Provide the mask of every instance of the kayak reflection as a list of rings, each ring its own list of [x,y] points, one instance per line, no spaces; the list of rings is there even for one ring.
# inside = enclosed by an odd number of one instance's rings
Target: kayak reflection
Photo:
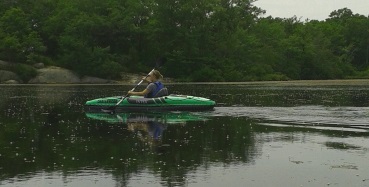
[[[167,129],[167,125],[184,125],[190,121],[205,121],[209,119],[205,114],[200,112],[141,112],[137,112],[133,113],[129,112],[123,113],[117,113],[113,114],[103,113],[86,113],[86,116],[91,119],[96,120],[104,121],[111,124],[123,124],[127,125],[127,129],[135,134],[137,138],[144,142],[148,144],[153,148],[156,147],[156,148],[166,146],[166,144],[162,145],[161,138],[162,140],[163,132]]]
[[[141,122],[153,122],[165,124],[185,124],[189,121],[204,121],[208,120],[208,116],[200,112],[145,112],[139,113],[137,112],[133,113],[129,112],[112,114],[104,113],[88,113],[87,111],[86,116],[91,119],[100,120],[110,123],[114,124],[115,123],[122,123],[124,124]]]

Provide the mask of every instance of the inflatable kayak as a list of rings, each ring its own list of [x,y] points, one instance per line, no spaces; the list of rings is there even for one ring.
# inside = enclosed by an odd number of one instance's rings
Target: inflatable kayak
[[[125,98],[117,107],[116,105],[116,110],[121,111],[198,111],[209,110],[213,109],[217,102],[206,98],[186,95],[176,95],[172,94],[167,96],[152,98],[146,98],[139,96],[133,96]],[[91,111],[100,111],[107,108],[115,106],[122,98],[121,96],[116,96],[114,97],[110,97],[102,98],[91,100],[86,102],[85,105],[86,110]]]

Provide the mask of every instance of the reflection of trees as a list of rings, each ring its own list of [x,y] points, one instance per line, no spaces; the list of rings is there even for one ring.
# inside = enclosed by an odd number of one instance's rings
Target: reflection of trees
[[[369,106],[369,102],[362,102],[365,101],[369,101],[369,96],[367,92],[367,90],[359,90],[357,91],[350,96],[352,98],[350,98],[353,105],[354,106],[361,107],[365,107]]]
[[[252,132],[247,121],[240,119],[231,119],[224,117],[215,120],[205,121],[191,121],[184,125],[171,124],[166,126],[159,139],[160,143],[153,146],[155,139],[152,135],[154,127],[141,124],[130,124],[136,126],[130,127],[125,124],[109,124],[103,121],[90,120],[84,117],[84,114],[74,115],[68,115],[63,106],[59,105],[46,113],[33,113],[35,119],[34,123],[29,122],[30,117],[26,117],[21,120],[11,119],[4,128],[9,130],[0,138],[1,146],[10,141],[14,141],[14,146],[5,146],[0,150],[1,156],[2,180],[16,175],[39,171],[63,171],[65,177],[84,168],[92,168],[101,169],[112,174],[121,186],[125,186],[131,175],[141,171],[149,169],[162,178],[163,184],[169,186],[173,183],[184,184],[187,175],[196,171],[198,167],[205,168],[214,163],[222,162],[228,164],[235,162],[251,162],[256,152],[254,145]],[[27,127],[22,133],[22,138],[18,138],[20,129]],[[16,151],[20,155],[16,158],[14,157]],[[136,132],[141,132],[141,138]],[[8,129],[11,125],[12,131]]]
[[[65,94],[67,91],[62,92],[58,91],[59,89],[63,91],[65,88],[61,87],[57,89],[53,87],[44,87],[40,88],[31,84],[30,86],[9,86],[5,89],[1,89],[1,104],[0,108],[5,112],[0,113],[0,158],[1,178],[5,178],[14,176],[38,169],[49,170],[55,165],[48,163],[56,160],[54,152],[56,148],[55,144],[48,142],[50,137],[55,138],[57,134],[59,136],[62,131],[59,126],[61,117],[68,109],[62,105],[68,98],[71,94]],[[56,95],[64,95],[60,97],[55,98]]]
[[[222,163],[225,167],[239,162],[252,164],[254,160],[261,152],[259,144],[263,144],[268,140],[264,138],[255,138],[261,133],[270,133],[281,132],[284,141],[293,141],[297,138],[292,133],[319,133],[329,136],[362,136],[362,134],[346,132],[338,133],[331,131],[297,128],[266,127],[253,124],[252,119],[232,117],[212,117],[208,121],[202,120],[204,116],[188,121],[184,116],[172,115],[174,123],[167,123],[166,127],[161,136],[159,144],[155,143],[149,127],[142,124],[134,127],[127,126],[127,122],[111,124],[105,121],[99,121],[87,118],[81,109],[82,106],[69,105],[69,101],[84,102],[85,98],[75,98],[68,94],[57,101],[50,99],[46,102],[40,103],[40,97],[34,97],[35,93],[25,90],[17,92],[17,96],[28,96],[26,97],[10,97],[9,92],[2,106],[5,110],[0,115],[0,180],[22,174],[34,173],[40,171],[52,172],[61,171],[66,178],[87,168],[98,169],[111,174],[121,187],[127,185],[132,175],[148,170],[161,178],[163,185],[172,186],[174,182],[178,185],[186,184],[186,176],[200,169],[206,169],[217,163]],[[247,94],[233,97],[233,103],[242,103],[242,98],[248,102],[254,99],[256,103],[276,105],[284,105],[282,97],[287,95],[292,104],[304,102],[309,99],[309,103],[314,102],[321,103],[322,98],[332,97],[333,104],[344,103],[347,97],[353,95],[358,92],[333,93],[332,89],[310,92],[303,89],[295,91],[287,90],[269,91],[251,90]],[[156,116],[160,122],[170,122],[167,113],[164,121],[162,116]],[[45,94],[41,97],[52,97],[52,92],[58,92],[57,86],[54,91],[46,90],[50,94]],[[336,149],[343,145],[333,143],[327,144]],[[178,124],[179,118],[184,119],[185,123]],[[244,88],[235,91],[241,93]],[[298,99],[305,99],[305,101],[298,101]],[[290,92],[290,96],[284,92]],[[67,88],[61,86],[62,90]],[[42,91],[37,93],[42,95]]]
[[[188,174],[195,172],[198,167],[205,168],[209,167],[213,163],[221,162],[227,165],[234,162],[251,162],[256,152],[253,143],[253,137],[249,126],[243,124],[248,122],[241,120],[229,120],[229,118],[220,118],[215,121],[213,120],[208,123],[203,124],[197,123],[192,123],[185,126],[175,127],[169,126],[164,135],[163,141],[171,145],[165,153],[165,154],[156,157],[158,163],[156,168],[161,168],[161,177],[170,187],[170,183],[184,184]]]

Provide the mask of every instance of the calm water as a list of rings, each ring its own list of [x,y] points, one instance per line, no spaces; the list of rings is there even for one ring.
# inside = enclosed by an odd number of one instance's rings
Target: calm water
[[[29,187],[54,186],[88,187],[93,186],[197,186],[201,187],[250,186],[369,186],[369,84],[352,82],[329,84],[311,83],[285,84],[280,83],[168,85],[171,93],[201,96],[215,100],[218,104],[214,111],[200,112],[134,113],[120,113],[113,115],[101,113],[89,113],[85,111],[83,105],[86,100],[108,96],[125,94],[125,90],[131,89],[132,85],[93,86],[89,85],[61,86],[48,86],[26,85],[14,86],[0,85],[0,186],[25,186]]]

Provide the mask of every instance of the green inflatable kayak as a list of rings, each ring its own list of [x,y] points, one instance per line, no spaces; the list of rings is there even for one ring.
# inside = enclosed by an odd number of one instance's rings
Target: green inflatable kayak
[[[138,96],[133,96],[125,98],[116,108],[117,111],[198,111],[209,110],[213,109],[217,102],[206,98],[186,95],[176,95],[172,94],[170,95],[161,97],[153,98],[146,98]],[[111,107],[116,105],[122,98],[121,96],[117,96],[111,97],[102,98],[91,100],[86,102],[85,105],[86,110],[91,111],[101,111],[102,109]]]

